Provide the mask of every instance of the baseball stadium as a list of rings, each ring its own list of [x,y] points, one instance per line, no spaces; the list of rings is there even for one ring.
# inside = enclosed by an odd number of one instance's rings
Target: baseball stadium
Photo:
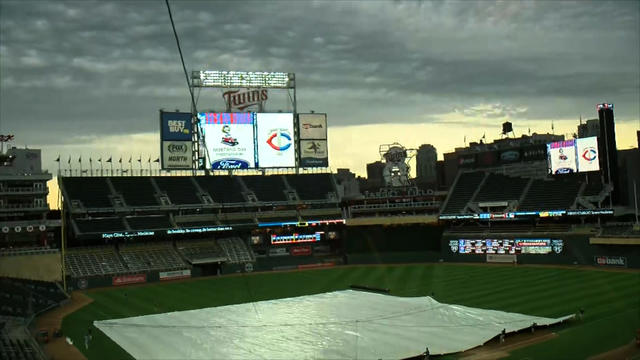
[[[640,172],[640,130],[637,148],[621,150],[617,145],[613,103],[593,104],[593,119],[578,123],[575,135],[533,134],[515,136],[512,122],[494,124],[502,129],[497,139],[481,139],[439,156],[432,144],[410,149],[393,140],[378,146],[379,160],[367,165],[367,178],[329,166],[328,142],[331,113],[299,110],[295,72],[252,72],[187,69],[182,62],[192,109],[148,113],[157,123],[157,159],[101,157],[58,156],[56,176],[42,167],[42,149],[17,148],[13,134],[0,136],[0,358],[25,360],[180,359],[640,359],[640,226],[638,215]],[[55,193],[57,204],[48,204],[47,196]],[[206,98],[213,88],[223,95]]]

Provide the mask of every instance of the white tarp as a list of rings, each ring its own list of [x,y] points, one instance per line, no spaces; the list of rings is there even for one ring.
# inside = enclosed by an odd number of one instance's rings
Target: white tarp
[[[510,332],[530,327],[534,322],[538,325],[548,325],[566,320],[574,315],[554,319],[440,303],[429,297],[398,297],[358,291],[347,290],[320,294],[274,300],[112,320],[96,321],[95,326],[102,331],[136,359],[368,359],[405,358],[423,353],[428,345],[431,354],[442,354],[459,352],[481,345],[499,334],[503,328]]]

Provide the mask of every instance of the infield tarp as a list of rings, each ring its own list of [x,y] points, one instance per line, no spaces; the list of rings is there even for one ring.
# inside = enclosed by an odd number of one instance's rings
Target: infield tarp
[[[423,353],[428,345],[431,354],[444,354],[464,351],[483,344],[500,333],[503,328],[510,332],[528,328],[534,323],[541,326],[549,325],[569,319],[572,315],[554,319],[440,303],[430,297],[400,297],[347,290],[320,294],[242,304],[94,322],[97,327],[136,359],[372,359],[405,358]]]

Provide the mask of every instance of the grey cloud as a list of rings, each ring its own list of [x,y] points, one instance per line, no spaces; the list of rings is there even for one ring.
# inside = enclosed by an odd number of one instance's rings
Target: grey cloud
[[[501,108],[481,115],[488,119],[508,116],[515,119],[546,118],[572,118],[583,112],[592,112],[596,101],[615,101],[619,119],[640,119],[637,100],[640,96],[639,42],[640,2],[440,2],[395,2],[185,1],[170,1],[188,68],[295,72],[297,76],[299,108],[328,112],[333,126],[372,123],[438,121],[429,115],[468,110],[480,104],[501,104]],[[163,1],[64,2],[60,1],[17,2],[0,1],[0,130],[22,131],[25,137],[47,138],[39,133],[80,135],[98,133],[112,134],[157,131],[158,108],[189,108],[188,92]]]

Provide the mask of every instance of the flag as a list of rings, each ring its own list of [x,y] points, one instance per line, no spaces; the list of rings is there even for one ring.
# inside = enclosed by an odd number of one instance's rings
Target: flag
[[[92,158],[90,156],[89,160],[90,164],[92,162]]]
[[[58,155],[58,156],[55,160],[55,162],[60,162],[60,155]]]
[[[69,156],[68,163],[69,165],[71,162],[71,156]]]
[[[82,161],[82,160],[80,155],[78,162],[81,163]]]
[[[130,156],[130,158],[128,162],[131,163],[132,161],[132,156]]]
[[[487,133],[483,134],[482,139],[486,139],[486,134]]]
[[[151,158],[149,156],[148,163],[152,162],[151,161]]]
[[[119,160],[119,163],[122,163],[122,156]]]
[[[112,161],[112,157],[110,156],[111,157],[107,160],[106,161],[106,162],[111,163]]]
[[[141,155],[140,155],[138,160],[136,161],[141,162]]]
[[[100,162],[102,162],[101,156],[97,161]]]
[[[159,158],[157,158],[153,161],[159,163],[160,159],[159,161]]]

